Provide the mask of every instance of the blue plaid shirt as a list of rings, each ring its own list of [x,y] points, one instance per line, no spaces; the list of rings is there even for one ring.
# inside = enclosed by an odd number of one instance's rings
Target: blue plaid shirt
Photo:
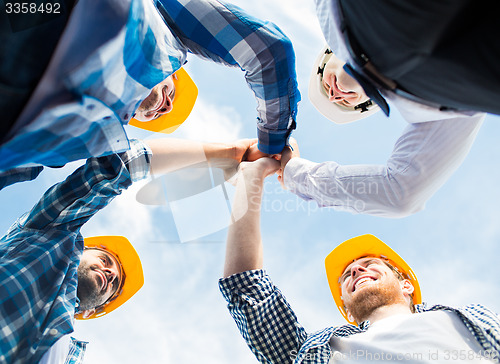
[[[127,124],[137,108],[154,86],[176,71],[186,62],[187,52],[229,66],[238,66],[245,71],[245,77],[257,100],[259,149],[266,153],[279,153],[285,145],[290,132],[294,128],[298,102],[300,98],[296,80],[294,52],[290,41],[274,24],[261,21],[246,14],[239,8],[212,0],[163,0],[155,3],[151,0],[107,1],[80,0],[73,10],[73,15],[61,39],[56,53],[41,83],[45,87],[36,91],[0,150],[0,172],[31,163],[49,166],[61,166],[70,161],[128,150],[129,146],[123,125]],[[16,181],[33,178],[27,175]],[[16,180],[10,176],[10,184]]]
[[[150,149],[140,142],[132,140],[130,151],[99,158],[91,158],[64,181],[51,187],[31,211],[25,214],[12,225],[5,236],[0,239],[0,363],[37,363],[43,355],[60,337],[73,331],[73,323],[76,303],[77,269],[83,249],[83,238],[80,232],[80,227],[95,214],[135,181],[144,178],[149,172],[149,161]],[[73,345],[73,354],[83,357],[83,348]]]
[[[268,275],[262,270],[253,270],[236,274],[220,280],[219,284],[222,294],[227,301],[229,310],[247,344],[261,363],[294,363],[311,364],[328,363],[332,352],[329,342],[331,337],[345,337],[366,331],[370,324],[367,320],[358,326],[348,324],[336,327],[330,327],[315,333],[307,334],[304,328],[299,323],[295,314],[279,289],[273,285]],[[416,307],[417,313],[439,310],[447,310],[456,313],[477,340],[489,357],[496,362],[500,362],[500,317],[481,305],[471,305],[458,309],[441,305],[427,306],[423,304]]]
[[[80,341],[73,338],[71,338],[70,346],[68,355],[64,364],[79,364],[83,363],[83,359],[86,348],[87,342]]]

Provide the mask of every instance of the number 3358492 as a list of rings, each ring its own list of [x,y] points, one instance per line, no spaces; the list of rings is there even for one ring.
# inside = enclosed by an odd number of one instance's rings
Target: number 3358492
[[[59,14],[61,10],[61,3],[52,3],[46,2],[48,3],[5,3],[6,9],[6,13],[11,14],[43,13],[54,14]]]

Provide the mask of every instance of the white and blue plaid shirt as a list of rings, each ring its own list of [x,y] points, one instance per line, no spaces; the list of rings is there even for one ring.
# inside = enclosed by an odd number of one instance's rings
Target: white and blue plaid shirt
[[[73,10],[73,14],[41,83],[18,120],[0,150],[0,172],[24,165],[38,164],[48,166],[60,166],[74,160],[110,154],[127,150],[129,145],[123,126],[128,123],[137,108],[154,86],[176,71],[186,62],[187,52],[224,65],[239,67],[245,71],[245,77],[257,100],[257,125],[260,151],[272,154],[281,152],[295,124],[297,104],[300,99],[295,72],[295,55],[290,41],[274,24],[251,17],[237,7],[214,0],[144,0],[106,1],[80,0]],[[17,179],[11,175],[5,185],[35,177],[25,171]]]
[[[366,331],[371,324],[366,321],[357,326],[349,324],[336,327],[330,327],[315,333],[308,334],[298,321],[296,316],[286,299],[278,288],[274,286],[269,277],[263,270],[252,270],[232,275],[220,280],[219,284],[222,294],[227,301],[229,310],[246,342],[259,361],[267,364],[271,363],[318,364],[322,363],[328,364],[332,352],[329,342],[331,337],[345,337]],[[424,304],[416,307],[417,313],[439,310],[446,310],[456,313],[461,320],[474,336],[485,352],[495,362],[500,362],[500,317],[481,305],[471,305],[458,309],[446,306],[436,305],[428,307]]]
[[[144,178],[149,172],[149,160],[151,152],[143,143],[131,139],[131,149],[126,152],[98,158],[91,158],[64,181],[51,187],[31,211],[25,214],[12,225],[5,236],[0,239],[0,363],[19,364],[38,363],[45,352],[61,337],[72,332],[75,309],[77,302],[77,269],[83,249],[83,238],[80,232],[81,226],[136,180]],[[72,362],[79,363],[76,357],[83,358],[84,346],[72,341]]]

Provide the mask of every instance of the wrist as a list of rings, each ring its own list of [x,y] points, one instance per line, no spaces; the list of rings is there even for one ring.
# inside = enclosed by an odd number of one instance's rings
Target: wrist
[[[204,150],[207,161],[214,158],[221,159],[236,159],[235,155],[236,155],[236,145],[231,145],[220,143],[204,143]]]
[[[263,184],[263,183],[265,179],[265,172],[260,169],[253,166],[245,165],[247,164],[241,164],[240,167],[241,172],[245,180],[249,181],[253,184],[257,183],[258,184]]]

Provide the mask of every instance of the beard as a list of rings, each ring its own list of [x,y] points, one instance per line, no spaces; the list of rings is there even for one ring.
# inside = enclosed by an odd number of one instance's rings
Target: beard
[[[77,270],[78,280],[77,291],[77,295],[80,301],[79,306],[80,311],[93,309],[99,306],[103,303],[103,298],[99,291],[99,289],[95,280],[90,274],[92,267],[83,263],[79,265]]]
[[[162,97],[161,93],[162,89],[158,90],[155,86],[151,91],[149,95],[142,101],[137,110],[138,111],[142,112],[146,112],[150,111],[153,107],[157,105],[160,100],[160,97]]]
[[[362,288],[360,291],[352,295],[348,300],[344,300],[345,306],[358,324],[370,317],[373,312],[380,307],[403,303],[406,304],[406,301],[402,295],[399,284],[390,284],[388,281],[386,284],[380,283],[370,285]]]

